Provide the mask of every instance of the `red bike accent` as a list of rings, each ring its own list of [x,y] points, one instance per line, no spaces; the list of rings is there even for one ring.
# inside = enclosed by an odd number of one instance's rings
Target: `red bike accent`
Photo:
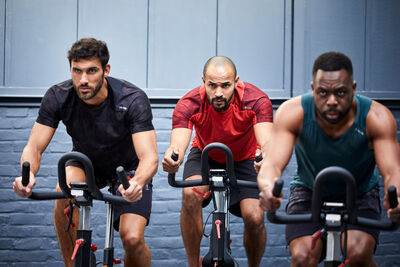
[[[319,230],[315,232],[312,236],[311,249],[314,249],[316,244],[316,242],[319,238],[320,239],[324,232],[324,229],[320,230]]]
[[[64,213],[68,220],[69,220],[69,215],[71,211],[70,206],[68,206],[68,207],[64,209]],[[75,225],[73,221],[71,221],[71,226],[74,227],[75,227]]]
[[[113,262],[115,264],[121,264],[122,262],[122,260],[120,259],[114,259]]]
[[[343,267],[348,266],[346,265],[350,262],[349,261],[347,258],[344,263],[342,263],[337,267]]]
[[[79,239],[77,240],[76,241],[76,242],[73,253],[71,259],[72,260],[74,260],[76,256],[78,249],[78,248],[84,244],[84,240],[83,239]]]
[[[193,187],[192,190],[198,194],[202,196],[203,199],[207,199],[211,196],[211,192],[209,191],[208,191],[205,193],[200,192],[197,188]]]
[[[98,251],[97,250],[98,248],[95,244],[91,244],[91,248],[92,252]]]
[[[220,220],[216,220],[215,223],[216,226],[218,239],[222,238],[221,237],[220,227],[221,221]]]

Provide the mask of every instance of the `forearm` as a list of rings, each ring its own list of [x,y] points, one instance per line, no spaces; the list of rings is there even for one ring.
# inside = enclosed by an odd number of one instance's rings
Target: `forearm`
[[[142,160],[140,160],[139,164],[136,170],[135,169],[134,181],[136,181],[139,185],[143,186],[150,182],[153,177],[156,173],[158,168],[158,156],[156,155],[152,155],[154,156],[149,156],[146,158]]]
[[[266,161],[262,165],[259,172],[257,182],[258,180],[258,185],[260,190],[262,190],[267,187],[271,187],[273,186],[276,179],[281,177],[282,171],[278,168],[274,167]]]
[[[30,164],[30,172],[36,175],[39,170],[40,166],[41,156],[41,151],[40,151],[34,147],[33,147],[28,144],[24,149],[20,159],[20,161],[21,167],[24,162],[29,162]]]

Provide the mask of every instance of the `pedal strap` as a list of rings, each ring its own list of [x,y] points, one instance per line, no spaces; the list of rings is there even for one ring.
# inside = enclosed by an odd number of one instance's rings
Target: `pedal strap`
[[[313,250],[315,248],[317,240],[320,239],[325,231],[325,230],[323,227],[322,229],[315,232],[311,237],[312,238],[311,245],[311,250]]]

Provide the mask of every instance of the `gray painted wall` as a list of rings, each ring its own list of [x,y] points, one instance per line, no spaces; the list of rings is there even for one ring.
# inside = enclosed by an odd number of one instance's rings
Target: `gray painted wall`
[[[273,99],[284,99],[308,91],[312,64],[317,55],[328,50],[342,51],[352,57],[359,93],[376,98],[391,98],[395,103],[391,108],[399,124],[399,82],[400,2],[396,0],[280,0],[206,0],[202,1],[174,0],[34,0],[0,0],[0,266],[62,266],[52,224],[52,201],[34,202],[19,198],[12,193],[12,181],[19,172],[19,158],[37,114],[37,108],[24,103],[32,96],[42,96],[48,87],[69,77],[66,54],[73,41],[85,36],[92,36],[107,41],[111,55],[111,75],[131,81],[146,90],[151,99],[176,99],[201,82],[201,73],[204,62],[213,55],[227,55],[236,62],[241,79],[259,86]],[[146,230],[146,239],[152,251],[152,266],[174,266],[185,265],[185,255],[179,229],[179,217],[181,197],[180,190],[168,186],[165,174],[160,167],[154,179],[153,211],[150,225]],[[61,125],[44,155],[37,182],[37,189],[53,189],[56,183],[56,164],[60,156],[71,149],[70,139]],[[261,266],[289,266],[289,254],[284,242],[284,227],[267,223],[268,241]],[[380,266],[400,266],[400,232],[382,234],[376,255]],[[166,108],[155,104],[153,110],[160,158],[168,145],[173,101]],[[104,245],[105,207],[96,202],[93,212],[94,241],[101,249]],[[233,252],[242,265],[246,266],[245,253],[242,244],[242,221],[232,216]],[[287,185],[297,165],[292,159],[283,177]],[[5,104],[4,99],[12,94],[22,102]],[[121,243],[116,236],[117,257],[122,257]],[[202,249],[203,255],[209,240],[203,240]],[[96,257],[101,258],[103,252],[98,252]]]

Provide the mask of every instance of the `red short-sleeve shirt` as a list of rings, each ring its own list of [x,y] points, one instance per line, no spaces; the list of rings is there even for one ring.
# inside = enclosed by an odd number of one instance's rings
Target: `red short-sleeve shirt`
[[[253,127],[256,123],[265,122],[272,122],[273,118],[273,110],[272,105],[267,95],[255,86],[245,82],[239,82],[235,88],[234,97],[228,109],[224,112],[216,112],[207,99],[204,85],[195,88],[188,93],[179,100],[174,110],[173,117],[173,128],[186,128],[190,129],[195,128],[195,137],[193,138],[192,147],[197,147],[202,151],[207,144],[214,142],[220,142],[228,146],[231,150],[233,155],[234,161],[240,161],[248,159],[254,159],[254,155],[257,148],[257,142],[255,138]],[[209,157],[221,163],[225,162],[225,157],[222,151],[213,151],[209,152]]]

